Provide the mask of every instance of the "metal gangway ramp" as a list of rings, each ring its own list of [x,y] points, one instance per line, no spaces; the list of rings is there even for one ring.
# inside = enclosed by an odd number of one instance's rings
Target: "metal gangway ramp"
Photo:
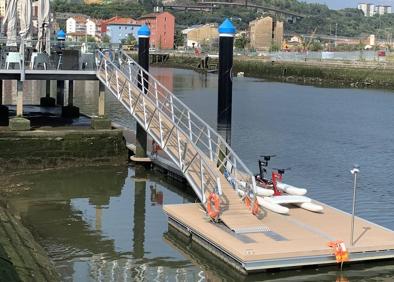
[[[126,54],[120,51],[117,60],[111,61],[110,56],[97,51],[98,64],[97,69],[97,77],[107,88],[123,105],[133,117],[160,146],[183,173],[204,207],[211,192],[218,194],[220,199],[220,220],[235,232],[251,228],[257,228],[261,227],[261,222],[245,205],[237,191],[242,190],[246,193],[254,193],[255,181],[254,176],[220,135],[190,109],[148,72],[144,70],[141,66]]]

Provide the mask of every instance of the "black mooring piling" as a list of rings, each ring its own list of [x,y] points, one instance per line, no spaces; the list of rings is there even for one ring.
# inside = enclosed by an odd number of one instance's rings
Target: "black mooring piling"
[[[232,78],[233,56],[233,46],[234,42],[235,28],[229,19],[225,19],[218,29],[219,33],[219,64],[218,87],[218,106],[217,117],[218,131],[226,140],[229,145],[231,142],[231,127],[232,105]]]
[[[147,71],[149,71],[149,43],[150,31],[147,25],[143,25],[138,31],[138,64]],[[135,154],[137,158],[138,157],[143,158],[147,156],[147,134],[145,130],[142,126],[137,123],[136,128],[136,150]],[[138,75],[139,87],[145,94],[148,87],[148,76],[144,72],[143,76]]]

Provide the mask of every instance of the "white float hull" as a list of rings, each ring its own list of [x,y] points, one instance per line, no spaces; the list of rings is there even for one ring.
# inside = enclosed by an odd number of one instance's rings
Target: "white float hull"
[[[282,206],[273,202],[269,200],[271,198],[267,197],[263,197],[257,196],[257,199],[260,206],[267,209],[280,214],[289,214],[289,208]]]
[[[286,193],[290,195],[294,195],[301,196],[305,195],[307,193],[307,189],[301,188],[296,187],[294,186],[279,182],[277,182],[277,188],[281,191]]]
[[[323,212],[323,207],[319,205],[309,202],[310,203],[304,202],[306,203],[302,203],[294,204],[306,210],[313,212],[319,213]]]
[[[256,186],[256,194],[259,196],[271,196],[275,193],[274,192],[273,190],[260,187]]]

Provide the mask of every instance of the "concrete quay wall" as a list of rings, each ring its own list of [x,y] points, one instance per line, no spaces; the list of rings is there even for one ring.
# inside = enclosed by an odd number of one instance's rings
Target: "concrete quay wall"
[[[115,164],[126,163],[128,155],[124,139],[121,130],[116,129],[108,130],[93,130],[85,128],[68,130],[56,129],[46,130],[24,131],[17,132],[8,130],[0,131],[0,173],[21,171],[25,170],[54,168],[89,165]]]

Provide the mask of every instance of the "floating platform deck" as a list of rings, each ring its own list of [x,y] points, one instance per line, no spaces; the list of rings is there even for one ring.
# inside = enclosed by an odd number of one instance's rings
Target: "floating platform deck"
[[[332,249],[327,246],[329,241],[343,240],[349,252],[349,262],[345,263],[386,259],[394,259],[394,232],[390,230],[360,218],[356,217],[355,221],[354,246],[350,245],[350,229],[351,215],[319,202],[324,208],[324,213],[313,213],[297,207],[291,208],[290,215],[282,215],[264,210],[259,219],[259,226],[254,225],[250,229],[246,226],[237,230],[232,230],[224,224],[213,223],[208,219],[202,205],[194,204],[167,205],[163,208],[169,218],[169,224],[188,236],[218,257],[234,267],[240,271],[248,273],[274,269],[301,267],[306,266],[336,264]],[[239,223],[233,222],[233,225],[245,225],[240,215],[237,219]]]

